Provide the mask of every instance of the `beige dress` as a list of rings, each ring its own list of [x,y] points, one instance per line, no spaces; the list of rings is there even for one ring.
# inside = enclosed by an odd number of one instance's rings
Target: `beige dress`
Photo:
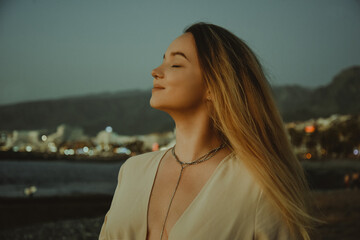
[[[286,226],[282,221],[278,212],[270,205],[262,191],[242,162],[235,154],[231,153],[220,162],[211,176],[195,198],[183,213],[172,228],[169,234],[169,240],[279,240],[292,239]],[[100,233],[99,240],[146,240],[147,230],[147,219],[148,205],[158,166],[167,150],[147,153],[130,158],[121,166],[118,177],[118,182],[110,208],[106,215]]]

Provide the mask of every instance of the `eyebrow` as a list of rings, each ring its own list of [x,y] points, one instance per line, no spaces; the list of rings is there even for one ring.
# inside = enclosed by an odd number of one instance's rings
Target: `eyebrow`
[[[171,51],[170,56],[174,56],[179,55],[183,57],[190,62],[189,60],[183,52],[177,51],[176,52],[172,52]],[[165,59],[165,53],[163,56],[163,59]]]

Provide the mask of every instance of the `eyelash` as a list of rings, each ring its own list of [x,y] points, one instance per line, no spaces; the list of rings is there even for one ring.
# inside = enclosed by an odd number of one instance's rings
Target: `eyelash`
[[[182,66],[179,65],[173,65],[170,67],[178,68]]]

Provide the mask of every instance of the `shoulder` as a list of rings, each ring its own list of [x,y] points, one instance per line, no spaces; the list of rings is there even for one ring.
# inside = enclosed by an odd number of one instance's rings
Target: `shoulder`
[[[125,162],[122,166],[122,171],[127,172],[131,172],[131,174],[135,174],[137,175],[140,173],[148,170],[157,167],[157,164],[165,153],[167,151],[165,150],[159,150],[161,151],[149,152],[130,157]]]
[[[144,165],[144,163],[146,163],[150,161],[154,161],[154,160],[162,157],[162,155],[167,151],[165,150],[161,150],[159,151],[149,152],[141,154],[128,158],[124,164],[124,165],[126,164],[127,166],[138,165]]]
[[[128,181],[126,180],[134,181],[140,179],[146,178],[146,176],[151,177],[153,172],[157,170],[157,164],[160,160],[166,151],[167,150],[162,150],[160,151],[150,152],[133,156],[129,158],[121,165],[118,176],[118,181]]]
[[[236,183],[236,186],[241,186],[242,191],[245,192],[251,193],[251,200],[255,202],[259,199],[262,191],[262,188],[257,180],[257,179],[250,169],[243,160],[243,158],[232,152],[226,160],[223,167],[225,170],[225,174],[229,181]]]

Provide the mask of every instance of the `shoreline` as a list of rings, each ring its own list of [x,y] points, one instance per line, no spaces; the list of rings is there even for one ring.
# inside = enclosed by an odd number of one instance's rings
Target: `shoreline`
[[[0,151],[0,161],[22,161],[26,162],[31,161],[57,162],[59,161],[70,162],[98,163],[110,163],[126,161],[130,156],[125,154],[121,154],[105,156],[98,155],[94,156],[78,155],[72,155],[74,156],[68,155],[68,156],[57,153],[27,152]]]
[[[0,231],[7,229],[14,229],[38,223],[38,224],[55,221],[64,220],[83,218],[91,218],[103,216],[109,208],[112,200],[112,195],[100,194],[80,194],[82,195],[45,197],[20,198],[8,197],[0,197]]]
[[[91,156],[87,155],[65,155],[58,153],[31,152],[22,152],[4,151],[0,151],[0,161],[14,160],[23,161],[47,161],[51,162],[56,161],[81,162],[98,162],[102,163],[124,161],[132,156],[125,154],[117,154],[106,152],[102,153],[102,155],[95,155]],[[328,158],[322,158],[310,160],[302,159],[298,159],[303,165],[311,164],[336,163],[340,163],[344,162],[351,163],[360,164],[360,156],[355,158],[334,158],[336,159]],[[137,155],[142,153],[136,153]]]
[[[1,208],[5,208],[8,214],[12,215],[14,220],[18,220],[27,216],[29,220],[29,224],[15,225],[8,227],[0,227],[0,239],[18,240],[23,239],[34,239],[38,240],[45,239],[75,239],[97,239],[99,233],[106,213],[110,206],[112,196],[106,195],[83,195],[63,198],[33,198],[27,204],[25,200],[13,199],[6,199],[0,198],[0,204]],[[311,205],[314,207],[313,216],[320,218],[328,223],[317,227],[318,233],[316,240],[354,240],[358,239],[360,231],[360,190],[328,190],[324,191],[312,191],[313,200]],[[36,212],[39,208],[48,210],[41,213],[45,214],[57,212],[62,214],[62,217],[42,219],[44,221],[36,221],[30,218],[32,214],[20,211],[24,206],[31,209]],[[15,216],[13,213],[15,209],[21,215]],[[2,221],[7,218],[0,214]],[[40,214],[37,214],[38,220]],[[79,213],[76,216],[75,212]]]

